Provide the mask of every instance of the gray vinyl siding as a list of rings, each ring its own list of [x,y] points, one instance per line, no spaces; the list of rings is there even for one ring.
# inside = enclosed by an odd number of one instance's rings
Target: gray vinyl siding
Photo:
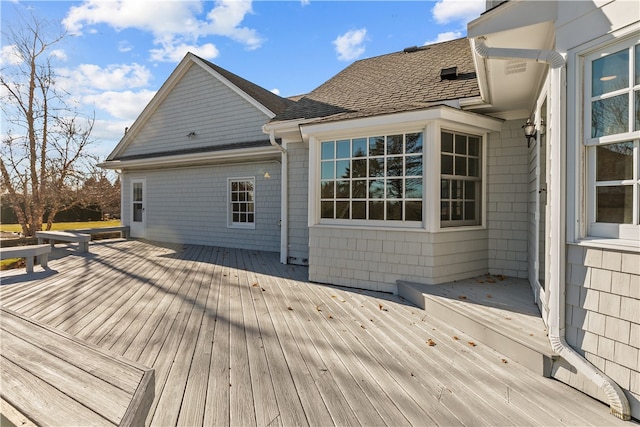
[[[262,125],[268,121],[269,117],[199,66],[192,65],[189,69],[140,129],[125,151],[121,156],[127,156],[171,151],[179,149],[190,149],[216,146],[240,142],[248,142],[268,139],[261,129]],[[186,137],[191,132],[196,132],[194,137]]]
[[[287,144],[289,174],[288,185],[288,240],[288,263],[306,265],[309,261],[308,198],[308,164],[309,160],[308,147],[303,142]]]
[[[487,272],[487,230],[481,230],[429,233],[418,230],[373,229],[323,226],[315,226],[310,229],[310,257],[309,278],[313,281],[393,293],[397,292],[396,280],[405,280],[428,284],[435,284],[482,275]]]
[[[123,224],[130,224],[130,183],[132,178],[146,178],[146,238],[155,241],[196,244],[278,252],[280,248],[280,198],[281,166],[279,162],[271,162],[162,170],[125,174],[123,178]],[[243,178],[255,176],[255,229],[228,228],[227,224],[228,204],[228,178]],[[267,171],[271,178],[263,177]]]

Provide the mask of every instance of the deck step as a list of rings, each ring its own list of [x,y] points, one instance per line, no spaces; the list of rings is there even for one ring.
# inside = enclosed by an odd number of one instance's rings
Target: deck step
[[[438,285],[428,285],[403,281],[397,281],[399,295],[423,309],[430,315],[441,320],[473,337],[478,341],[492,348],[536,373],[545,377],[551,377],[553,364],[559,356],[552,350],[546,334],[546,329],[533,299],[532,293],[527,282],[520,279],[485,277]]]

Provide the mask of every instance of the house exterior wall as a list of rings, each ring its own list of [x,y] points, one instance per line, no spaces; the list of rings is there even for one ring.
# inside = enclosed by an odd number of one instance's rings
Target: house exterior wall
[[[286,143],[288,162],[288,263],[292,264],[309,265],[309,240],[308,217],[308,189],[309,151],[307,145],[302,142]]]
[[[630,402],[633,416],[637,419],[640,413],[640,255],[621,251],[576,245],[569,245],[567,249],[566,294],[566,340],[571,346],[624,389]]]
[[[280,193],[281,169],[279,161],[270,162],[171,169],[135,172],[125,172],[122,176],[123,203],[122,210],[122,221],[124,225],[131,225],[131,180],[137,178],[146,178],[145,210],[146,218],[146,238],[151,240],[259,250],[278,252],[280,248]],[[243,177],[255,177],[255,229],[231,228],[227,226],[228,216],[228,178],[241,178]],[[271,178],[263,177],[267,171]]]
[[[584,222],[587,209],[585,199],[584,114],[584,72],[583,58],[586,53],[603,48],[635,31],[636,40],[640,35],[638,28],[640,13],[640,3],[623,1],[565,2],[558,1],[556,26],[556,50],[566,54],[567,60],[566,144],[567,148],[567,237],[565,271],[566,300],[565,309],[567,343],[621,386],[627,395],[632,409],[632,417],[640,420],[640,253],[637,248],[622,245],[615,239],[588,240]],[[590,394],[589,386],[577,383],[572,385]]]
[[[136,130],[137,134],[125,151],[121,156],[139,155],[187,149],[196,149],[200,147],[209,147],[241,142],[261,141],[267,138],[261,130],[262,125],[270,118],[198,65],[192,65],[175,85],[141,129]],[[191,132],[197,133],[192,138],[186,136]]]
[[[528,148],[521,129],[522,119],[504,122],[501,132],[490,134],[489,143],[487,181],[487,215],[488,241],[488,267],[490,273],[522,278],[526,278],[528,274],[528,213],[529,183]]]
[[[397,289],[396,280],[404,280],[430,284],[435,284],[482,275],[487,272],[487,230],[457,231],[430,233],[418,230],[405,230],[370,228],[349,228],[342,226],[334,227],[324,225],[310,227],[309,277],[311,281],[395,293]]]

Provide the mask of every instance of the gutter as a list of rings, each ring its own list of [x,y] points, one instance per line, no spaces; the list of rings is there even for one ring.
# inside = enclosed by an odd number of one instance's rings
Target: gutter
[[[555,221],[550,224],[551,243],[550,248],[550,258],[549,315],[548,323],[549,338],[552,349],[587,378],[604,391],[609,401],[611,415],[624,420],[631,420],[631,411],[629,402],[621,387],[577,352],[566,342],[564,317],[565,297],[564,281],[565,243],[565,227],[563,221]],[[566,60],[559,52],[552,50],[542,50],[487,47],[483,38],[479,38],[475,41],[474,52],[484,59],[511,59],[515,58],[535,61],[551,65],[551,84],[563,89],[563,68]],[[565,174],[561,163],[552,159],[565,159],[566,145],[562,143],[562,122],[560,114],[553,114],[551,121],[552,141],[559,141],[550,147],[551,164],[550,173],[553,178],[550,195],[552,214],[556,214],[558,218],[565,218],[563,190]],[[563,111],[562,105],[563,97],[557,96],[550,99],[552,111],[559,113]]]
[[[280,220],[281,234],[280,261],[283,265],[288,263],[288,153],[286,149],[275,141],[275,132],[273,129],[269,131],[269,140],[272,145],[280,150],[282,154],[281,169],[281,222]],[[284,140],[282,144],[286,144]]]

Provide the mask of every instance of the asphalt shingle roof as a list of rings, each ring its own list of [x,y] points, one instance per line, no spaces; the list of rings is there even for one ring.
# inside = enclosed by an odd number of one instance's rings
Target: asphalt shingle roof
[[[413,49],[357,61],[277,115],[272,122],[300,119],[318,119],[312,121],[332,121],[373,116],[422,109],[431,104],[448,100],[480,96],[470,47],[468,39],[462,38],[456,40],[438,43]],[[440,75],[442,68],[457,67],[457,78],[450,80],[442,79]]]
[[[203,62],[247,94],[276,114],[279,114],[292,105],[295,102],[281,97],[231,72],[208,61],[202,58],[198,57]]]

